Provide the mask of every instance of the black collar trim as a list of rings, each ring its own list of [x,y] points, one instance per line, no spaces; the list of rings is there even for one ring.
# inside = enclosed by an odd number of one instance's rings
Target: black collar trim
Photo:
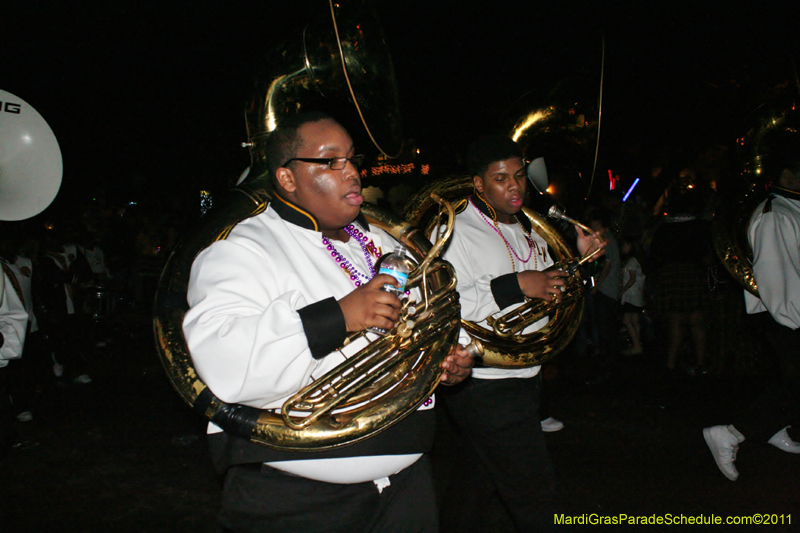
[[[770,193],[776,195],[784,197],[793,200],[800,201],[800,192],[773,185],[772,185],[769,190]]]
[[[280,217],[287,221],[303,228],[315,231],[320,231],[318,221],[314,215],[282,197],[278,194],[274,194],[273,208]]]
[[[490,218],[497,225],[497,220],[496,213],[493,207],[476,191],[470,198],[472,202],[478,209],[481,213]],[[532,225],[528,217],[521,210],[514,215],[514,216],[517,221],[524,229],[529,234],[532,230]]]
[[[477,207],[479,211],[488,217],[496,224],[497,222],[496,212],[476,190],[470,197],[471,202]]]
[[[354,222],[356,222],[360,225],[361,225],[363,230],[368,231],[369,231],[370,227],[365,215],[364,216],[363,212],[359,211],[359,213]]]
[[[319,223],[316,217],[306,210],[287,200],[278,194],[274,194],[271,206],[281,218],[291,223],[303,228],[319,232]],[[360,211],[355,220],[364,230],[368,231],[370,226],[364,214]]]

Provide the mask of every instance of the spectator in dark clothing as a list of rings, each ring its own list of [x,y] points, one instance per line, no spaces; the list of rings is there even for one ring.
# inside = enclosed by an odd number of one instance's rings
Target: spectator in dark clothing
[[[666,331],[662,330],[662,335],[666,336],[667,354],[666,367],[673,371],[678,363],[678,357],[688,328],[693,346],[696,366],[688,367],[695,372],[706,373],[706,319],[709,302],[709,293],[707,283],[707,270],[712,263],[713,251],[710,222],[698,217],[702,199],[688,189],[678,187],[670,193],[667,214],[654,233],[645,267],[646,276],[653,276],[653,294],[650,309],[657,320],[666,325]]]
[[[589,211],[588,217],[589,225],[594,231],[598,232],[607,243],[604,256],[600,260],[600,270],[595,276],[595,286],[593,290],[593,314],[595,330],[599,341],[599,357],[608,363],[615,360],[620,356],[619,333],[619,327],[621,283],[622,274],[619,247],[617,240],[612,230],[614,219],[611,211],[604,208],[595,208]]]
[[[71,379],[74,383],[83,384],[90,383],[91,379],[87,372],[87,360],[85,350],[88,345],[86,316],[83,311],[82,290],[92,279],[92,270],[87,260],[75,245],[63,244],[56,230],[49,230],[45,235],[43,241],[43,254],[34,273],[32,281],[37,318],[47,342],[47,348],[53,357],[53,370],[57,377]]]

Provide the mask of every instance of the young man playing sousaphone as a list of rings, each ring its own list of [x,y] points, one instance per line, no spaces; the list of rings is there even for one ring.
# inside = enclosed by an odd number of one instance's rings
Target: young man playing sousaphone
[[[526,166],[520,145],[503,135],[489,135],[474,142],[467,155],[467,169],[473,177],[474,191],[457,216],[453,235],[443,257],[456,268],[462,319],[487,327],[486,317],[499,315],[521,305],[526,298],[559,300],[565,281],[563,271],[545,269],[555,264],[545,240],[533,230],[528,218],[521,212],[526,191]],[[486,531],[481,514],[492,494],[499,496],[519,531],[538,531],[553,525],[554,473],[543,437],[539,414],[540,366],[516,369],[478,367],[463,384],[444,395],[447,407],[461,432],[467,437],[475,453],[476,461],[463,477],[470,486],[458,485],[459,512],[444,514],[442,525],[453,531]],[[598,234],[586,234],[578,227],[577,249],[581,254],[603,245]],[[524,333],[536,331],[548,322],[546,317],[527,328]],[[470,341],[462,329],[461,345]],[[452,524],[446,521],[451,515],[459,517]]]
[[[386,233],[369,225],[361,213],[361,184],[353,142],[346,130],[327,115],[307,112],[284,123],[270,135],[267,159],[275,193],[267,210],[235,225],[228,237],[209,246],[194,260],[187,296],[190,308],[184,319],[184,329],[197,374],[222,401],[265,409],[281,408],[285,399],[359,350],[358,341],[340,349],[348,333],[372,327],[388,329],[398,320],[401,303],[396,295],[380,290],[385,283],[396,284],[391,276],[375,274],[375,263],[381,252],[393,249],[397,243]],[[428,402],[399,423],[364,441],[318,454],[274,450],[226,433],[212,423],[208,427],[212,458],[224,477],[221,520],[226,529],[239,532],[336,531],[436,531],[439,525],[428,453],[432,443],[433,413]],[[456,384],[467,376],[472,363],[462,347],[444,361],[443,384]]]
[[[800,444],[796,430],[800,423],[800,132],[800,121],[794,112],[767,122],[758,150],[764,175],[771,181],[768,197],[761,202],[751,214],[747,228],[747,237],[752,250],[752,274],[758,290],[758,296],[744,290],[745,305],[750,326],[762,336],[768,347],[764,354],[772,365],[763,391],[742,413],[732,413],[728,424],[711,426],[703,429],[704,438],[718,468],[726,478],[734,482],[740,476],[735,464],[740,445],[747,447],[752,443],[765,442],[787,453],[800,454]]]

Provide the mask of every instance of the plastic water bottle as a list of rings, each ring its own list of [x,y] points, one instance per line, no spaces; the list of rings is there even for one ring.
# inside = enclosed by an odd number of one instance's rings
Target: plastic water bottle
[[[405,290],[410,272],[412,271],[414,266],[403,245],[398,245],[393,252],[383,257],[380,261],[380,266],[378,274],[386,274],[394,277],[397,281],[398,285],[384,284],[382,290],[388,292],[393,293],[402,299],[405,295]],[[368,330],[379,335],[385,334],[387,330],[381,328],[373,327]]]
[[[402,245],[398,245],[393,252],[388,255],[381,260],[380,265],[379,274],[387,274],[397,279],[398,285],[385,284],[382,288],[382,290],[396,294],[399,298],[403,298],[409,274],[413,269],[413,265],[405,249]]]

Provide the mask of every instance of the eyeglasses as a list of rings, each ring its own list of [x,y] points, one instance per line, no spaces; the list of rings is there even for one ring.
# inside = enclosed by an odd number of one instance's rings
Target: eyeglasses
[[[290,159],[280,166],[285,167],[293,161],[298,161],[308,163],[323,164],[327,164],[331,170],[339,170],[344,169],[348,161],[352,163],[354,167],[358,168],[361,164],[365,156],[363,155],[355,155],[349,158],[345,157],[325,158],[301,158],[299,157]]]

